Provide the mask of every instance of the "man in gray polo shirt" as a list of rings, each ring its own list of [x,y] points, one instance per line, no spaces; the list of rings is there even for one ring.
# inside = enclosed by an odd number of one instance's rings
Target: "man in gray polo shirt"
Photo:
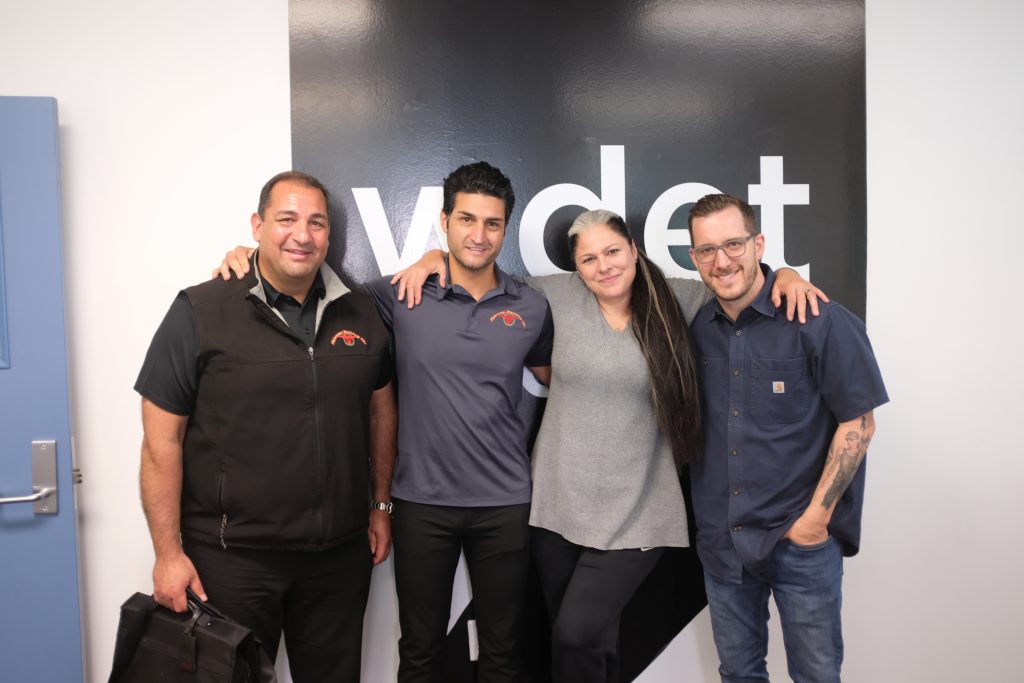
[[[505,274],[495,265],[515,199],[510,181],[497,169],[481,162],[458,168],[445,179],[441,223],[447,234],[450,279],[443,288],[434,276],[424,285],[421,305],[411,309],[397,299],[396,289],[386,277],[365,285],[394,336],[399,393],[399,453],[392,486],[394,559],[401,628],[399,682],[438,680],[437,666],[448,624],[453,582],[460,551],[464,551],[471,581],[479,647],[478,673],[481,682],[522,680],[523,674],[517,653],[517,638],[528,566],[528,523],[531,489],[526,427],[517,409],[522,392],[522,368],[527,365],[545,384],[549,375],[553,328],[550,310],[544,297]]]

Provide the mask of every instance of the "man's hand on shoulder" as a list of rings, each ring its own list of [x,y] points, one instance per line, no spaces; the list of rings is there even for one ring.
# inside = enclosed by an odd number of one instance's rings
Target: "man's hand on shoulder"
[[[813,316],[819,316],[819,299],[824,302],[829,302],[827,295],[821,290],[810,282],[805,280],[794,270],[790,268],[781,268],[776,273],[776,280],[771,292],[772,302],[777,308],[781,307],[783,298],[785,299],[787,320],[792,321],[795,312],[800,323],[805,324],[807,320],[806,313],[808,308]]]
[[[219,266],[214,269],[211,274],[211,279],[215,279],[219,277],[226,281],[230,281],[233,275],[240,279],[249,273],[249,261],[256,248],[239,245],[227,253]]]
[[[428,277],[432,274],[438,274],[438,285],[443,288],[446,284],[447,270],[444,258],[444,252],[440,250],[432,250],[425,253],[420,260],[395,274],[389,284],[398,285],[396,297],[399,302],[405,300],[410,310],[421,303],[422,297],[422,289]]]
[[[183,612],[188,610],[185,588],[190,587],[203,601],[207,601],[207,596],[193,564],[183,551],[164,556],[159,556],[155,563],[153,571],[153,596],[156,602],[177,612]]]

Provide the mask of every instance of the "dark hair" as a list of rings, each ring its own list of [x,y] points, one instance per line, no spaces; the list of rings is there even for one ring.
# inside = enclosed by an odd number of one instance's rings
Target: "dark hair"
[[[697,369],[688,327],[677,299],[660,268],[647,257],[643,250],[637,247],[637,274],[632,284],[630,302],[632,331],[639,344],[646,361],[651,381],[651,395],[660,428],[669,441],[677,467],[681,468],[696,456],[700,430],[700,395],[697,380]],[[570,228],[568,236],[570,252],[574,254],[579,234],[590,226],[603,224],[634,244],[624,220],[615,213],[605,210],[593,210],[580,215]]]
[[[753,210],[747,202],[734,196],[726,194],[707,194],[690,207],[688,218],[688,227],[692,244],[693,241],[693,230],[692,226],[694,218],[704,217],[735,206],[741,212],[747,232],[752,235],[760,234],[760,230]]]
[[[265,217],[264,212],[270,200],[270,196],[274,187],[281,182],[293,182],[314,189],[319,190],[324,196],[325,204],[329,206],[329,193],[322,183],[314,177],[308,174],[298,171],[286,171],[276,175],[266,182],[260,193],[257,213],[261,219]]]
[[[443,184],[443,210],[446,215],[450,215],[454,207],[456,193],[486,194],[503,200],[505,207],[505,217],[506,223],[512,212],[515,201],[515,196],[510,180],[498,169],[486,162],[480,161],[475,163],[461,166],[446,177]]]

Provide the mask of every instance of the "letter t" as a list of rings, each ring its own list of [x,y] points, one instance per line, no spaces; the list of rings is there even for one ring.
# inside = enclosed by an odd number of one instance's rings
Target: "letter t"
[[[784,184],[783,179],[783,156],[760,156],[760,184],[748,184],[748,200],[751,205],[759,205],[761,209],[761,230],[766,235],[764,261],[774,268],[789,267],[794,269],[805,279],[810,279],[810,264],[796,266],[786,263],[784,243],[784,205],[809,205],[809,184]]]

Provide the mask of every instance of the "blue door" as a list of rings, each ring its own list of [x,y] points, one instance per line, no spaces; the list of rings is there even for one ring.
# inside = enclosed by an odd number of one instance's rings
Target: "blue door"
[[[0,97],[0,501],[0,557],[0,682],[72,683],[83,680],[83,665],[77,546],[77,514],[74,500],[62,275],[56,100],[49,98]]]

